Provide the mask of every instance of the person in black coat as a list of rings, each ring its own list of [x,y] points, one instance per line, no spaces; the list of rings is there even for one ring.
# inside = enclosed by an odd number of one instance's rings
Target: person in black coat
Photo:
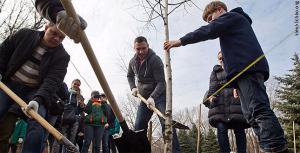
[[[62,83],[66,74],[70,57],[63,47],[62,42],[66,35],[58,29],[54,23],[48,23],[45,27],[45,31],[37,31],[29,29],[22,29],[6,38],[0,47],[0,75],[2,79],[1,81],[5,84],[25,101],[29,102],[27,107],[22,109],[29,118],[27,121],[28,125],[27,134],[24,143],[23,152],[40,152],[43,142],[44,128],[28,114],[28,110],[32,109],[45,119],[49,107],[53,102],[51,97],[55,95]],[[9,110],[9,109],[13,112],[20,114],[21,109],[10,99],[4,91],[0,90],[0,121]]]
[[[228,134],[228,129],[233,129],[235,134],[236,141],[237,147],[237,153],[246,153],[246,135],[244,129],[250,127],[250,126],[247,122],[242,113],[241,106],[237,93],[235,88],[229,87],[224,88],[217,96],[213,96],[208,100],[210,102],[204,101],[204,103],[209,109],[208,116],[210,125],[217,128],[217,135],[218,141],[220,148],[220,152],[224,153],[228,153],[231,151],[230,148]],[[215,92],[223,85],[227,82],[226,77],[226,73],[223,68],[222,55],[221,51],[218,54],[218,61],[220,65],[215,65],[211,74],[210,78],[209,89],[204,98],[205,100],[209,97]]]
[[[209,23],[208,25],[202,26],[196,30],[185,35],[178,40],[169,41],[164,43],[164,48],[167,52],[172,48],[182,46],[212,39],[219,38],[221,48],[223,56],[224,68],[228,80],[232,78],[248,66],[254,61],[264,54],[261,47],[251,26],[252,22],[251,18],[239,7],[227,12],[227,7],[222,1],[211,1],[205,8],[203,15],[203,20]],[[240,97],[243,114],[254,130],[255,134],[258,136],[260,148],[262,152],[278,152],[283,153],[288,151],[286,138],[284,136],[284,132],[277,118],[271,108],[269,100],[264,83],[269,77],[269,66],[265,57],[258,62],[236,79],[232,85],[236,87]]]

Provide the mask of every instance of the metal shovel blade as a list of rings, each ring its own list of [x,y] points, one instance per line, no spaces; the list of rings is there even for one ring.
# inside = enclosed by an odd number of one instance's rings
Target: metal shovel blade
[[[122,153],[151,153],[151,146],[149,142],[147,137],[147,133],[145,130],[139,131],[135,131],[129,130],[129,129],[126,123],[127,122],[121,122],[120,124],[122,128],[123,132],[122,136],[118,138],[114,139],[119,152]],[[125,123],[126,125],[124,125]]]

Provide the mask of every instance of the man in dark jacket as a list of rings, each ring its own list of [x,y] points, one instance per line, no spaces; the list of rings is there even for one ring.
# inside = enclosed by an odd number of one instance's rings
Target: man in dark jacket
[[[38,12],[44,17],[48,20],[52,22],[57,24],[60,30],[62,31],[68,36],[76,43],[80,42],[80,33],[81,29],[85,29],[87,26],[87,24],[85,20],[79,16],[80,21],[80,25],[76,24],[75,19],[68,15],[61,4],[60,0],[36,0],[35,2],[35,6]]]
[[[134,48],[136,52],[135,56],[130,60],[128,70],[127,76],[131,91],[133,96],[135,96],[139,93],[146,99],[149,104],[155,106],[163,113],[165,112],[166,104],[165,86],[164,67],[160,57],[156,55],[154,51],[150,49],[147,41],[145,37],[141,36],[134,39]],[[153,113],[152,111],[148,109],[144,103],[140,103],[137,113],[135,125],[135,130],[147,130],[148,123]],[[173,152],[180,152],[179,141],[178,143],[177,135],[175,129],[173,129]],[[159,117],[160,122],[162,127],[162,131],[164,134],[164,128],[165,128],[163,119]],[[136,77],[138,85],[136,87],[135,81]]]
[[[226,74],[223,67],[223,61],[222,54],[220,51],[218,54],[218,59],[219,65],[215,65],[211,74],[210,78],[209,89],[207,94],[204,100],[207,100],[208,97],[211,97],[208,102],[204,102],[209,109],[208,116],[210,125],[217,128],[217,135],[218,141],[220,148],[220,152],[225,153],[231,153],[229,142],[228,133],[228,129],[233,129],[234,133],[235,133],[237,153],[246,153],[246,135],[244,129],[250,127],[243,115],[239,98],[235,89],[229,86],[220,91],[220,93],[215,96],[210,96],[215,92],[223,85],[227,83]]]
[[[178,40],[170,41],[164,43],[164,47],[167,51],[172,48],[207,40],[219,38],[221,48],[223,55],[224,68],[227,74],[227,79],[230,79],[240,72],[252,62],[262,55],[264,54],[251,26],[252,21],[248,15],[240,8],[236,8],[228,12],[225,4],[219,1],[214,1],[209,4],[206,7],[203,14],[203,19],[209,23],[209,24],[187,34]],[[235,83],[236,84],[241,101],[243,113],[245,117],[251,125],[259,139],[261,150],[267,152],[286,152],[287,148],[283,130],[274,113],[270,108],[269,100],[266,92],[264,82],[269,78],[269,68],[266,58],[264,58],[258,62],[237,79]]]
[[[28,107],[22,109],[26,115],[30,117],[28,120],[28,129],[24,144],[23,152],[38,152],[41,150],[44,133],[44,128],[27,114],[28,110],[32,109],[38,113],[43,117],[45,117],[47,113],[47,108],[50,104],[52,102],[49,97],[53,97],[62,83],[67,71],[67,68],[70,57],[61,44],[65,36],[53,23],[50,23],[45,26],[45,31],[36,31],[28,29],[22,29],[7,38],[0,46],[0,75],[4,77],[0,80],[18,95],[28,103],[29,100]],[[8,110],[15,103],[2,91],[0,91],[0,121]]]

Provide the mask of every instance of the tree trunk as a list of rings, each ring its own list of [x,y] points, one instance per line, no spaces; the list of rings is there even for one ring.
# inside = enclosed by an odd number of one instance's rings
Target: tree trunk
[[[201,137],[201,121],[202,123],[201,116],[201,105],[200,103],[199,112],[199,122],[198,126],[197,141],[197,153],[200,153],[200,149]]]
[[[297,153],[296,148],[296,143],[295,130],[295,124],[293,120],[293,134],[294,148],[294,153]]]
[[[164,153],[172,153],[172,79],[170,59],[170,54],[168,51],[164,51],[164,63],[166,86],[166,109],[165,114],[166,112],[165,129],[165,140]],[[163,22],[164,22],[165,41],[169,41],[169,37],[168,20],[168,0],[165,0],[164,3],[164,18]]]

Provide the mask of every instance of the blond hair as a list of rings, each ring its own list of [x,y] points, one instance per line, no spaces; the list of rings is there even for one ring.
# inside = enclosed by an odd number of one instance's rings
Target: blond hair
[[[206,6],[203,13],[202,18],[203,16],[203,20],[207,22],[207,20],[208,16],[218,9],[220,7],[224,9],[226,12],[227,10],[227,6],[225,5],[226,4],[220,1],[213,1],[211,2],[207,5]]]

